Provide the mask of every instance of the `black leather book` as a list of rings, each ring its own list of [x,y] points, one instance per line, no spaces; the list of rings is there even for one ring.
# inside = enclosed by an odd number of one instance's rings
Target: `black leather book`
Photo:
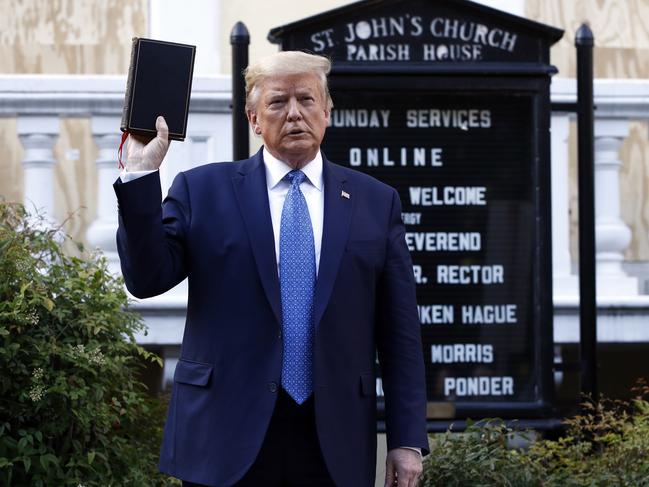
[[[128,74],[125,99],[120,130],[133,134],[155,136],[155,122],[158,115],[163,115],[169,127],[169,140],[185,140],[195,55],[195,46],[143,38],[133,38],[131,61]]]

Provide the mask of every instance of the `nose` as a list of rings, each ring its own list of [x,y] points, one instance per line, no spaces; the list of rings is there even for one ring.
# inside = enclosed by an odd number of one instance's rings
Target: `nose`
[[[293,97],[289,99],[287,117],[289,121],[296,121],[302,119],[299,105],[296,98]]]

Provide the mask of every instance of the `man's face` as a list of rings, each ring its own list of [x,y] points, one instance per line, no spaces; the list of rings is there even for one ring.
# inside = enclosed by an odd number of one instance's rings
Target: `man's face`
[[[265,146],[273,156],[295,168],[299,168],[314,158],[318,151],[328,123],[330,114],[326,104],[326,100],[317,76],[313,74],[274,76],[264,80],[258,88],[260,91],[256,107],[247,114],[255,132],[263,137]]]

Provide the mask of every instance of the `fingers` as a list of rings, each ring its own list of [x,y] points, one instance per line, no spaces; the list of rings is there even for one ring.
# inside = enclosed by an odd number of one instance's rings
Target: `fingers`
[[[413,464],[409,465],[405,468],[402,475],[404,479],[403,487],[416,487],[418,484],[420,475],[422,474],[422,465],[420,461],[418,464]],[[401,486],[401,483],[398,484]]]
[[[412,472],[390,470],[386,471],[386,472],[386,477],[384,487],[417,487],[419,479],[419,474]]]
[[[394,468],[388,465],[387,469],[386,470],[386,475],[384,487],[394,487],[394,486],[396,479]]]
[[[419,479],[419,473],[412,471],[401,471],[397,470],[396,475],[396,482],[393,480],[389,487],[397,486],[398,487],[417,487]]]
[[[397,481],[396,486],[399,487],[409,487],[411,486],[411,482],[415,480],[414,479],[404,474],[399,475],[398,471],[397,473]]]
[[[126,167],[128,171],[155,170],[159,168],[169,148],[169,129],[164,117],[158,116],[155,123],[156,131],[156,137],[149,137],[130,134],[127,149],[127,162]]]
[[[418,479],[422,472],[422,463],[421,456],[418,452],[411,449],[401,448],[397,448],[388,452],[386,463],[386,476],[385,487],[416,487],[418,483]]]
[[[396,471],[394,462],[392,457],[389,453],[386,458],[386,473],[384,487],[393,487],[396,480]]]
[[[408,487],[417,487],[417,486],[419,482],[419,475],[415,474],[414,476],[410,478],[408,483],[407,486]]]

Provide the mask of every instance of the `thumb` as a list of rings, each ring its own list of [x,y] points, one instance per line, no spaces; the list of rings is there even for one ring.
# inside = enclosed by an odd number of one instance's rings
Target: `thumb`
[[[165,144],[168,143],[168,139],[169,131],[168,126],[163,116],[158,116],[156,120],[156,125],[155,123],[157,134],[157,138],[161,139]]]
[[[166,122],[162,116],[158,116],[156,119],[156,137],[148,142],[142,151],[142,162],[141,167],[151,171],[159,168],[166,154],[169,147],[169,141],[168,137],[169,133],[169,129]]]

